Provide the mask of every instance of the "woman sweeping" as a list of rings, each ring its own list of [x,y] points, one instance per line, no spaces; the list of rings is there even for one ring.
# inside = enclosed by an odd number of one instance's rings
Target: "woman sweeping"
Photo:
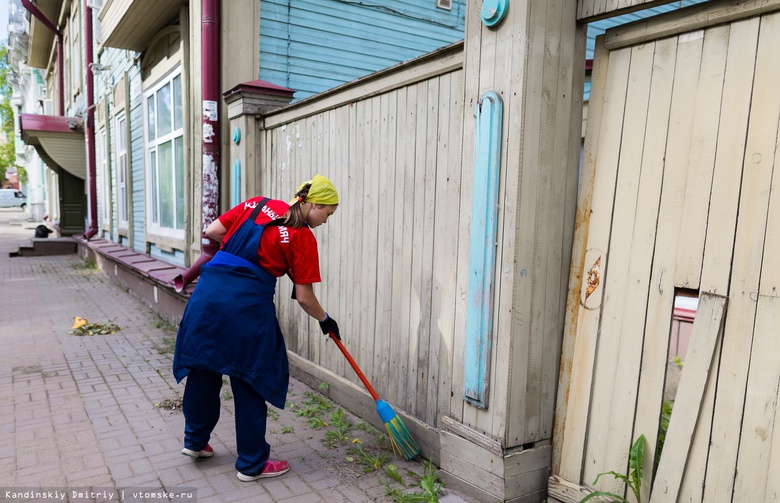
[[[178,382],[187,377],[183,399],[185,426],[183,454],[195,458],[211,458],[214,454],[208,442],[220,415],[220,392],[223,374],[229,376],[235,404],[236,437],[238,457],[235,465],[241,482],[282,475],[290,469],[289,462],[270,459],[270,446],[266,441],[267,402],[280,409],[284,408],[289,380],[288,362],[285,344],[275,312],[273,300],[277,278],[287,273],[294,282],[293,297],[307,314],[318,320],[323,333],[333,332],[339,338],[338,325],[321,306],[313,290],[313,283],[321,282],[317,244],[311,229],[324,223],[337,210],[338,192],[327,178],[318,175],[301,185],[290,203],[257,197],[236,206],[210,224],[205,231],[210,238],[222,243],[220,251],[202,268],[200,278],[186,307],[177,336],[172,371]]]

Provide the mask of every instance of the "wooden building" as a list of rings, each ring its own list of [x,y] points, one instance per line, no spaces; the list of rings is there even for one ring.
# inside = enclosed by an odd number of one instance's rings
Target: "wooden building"
[[[780,0],[715,0],[606,31],[595,46],[584,152],[580,169],[587,22],[669,2],[606,0],[468,0],[464,39],[281,107],[287,87],[257,80],[256,53],[235,51],[229,38],[222,70],[222,205],[255,194],[288,199],[299,182],[318,172],[332,179],[342,195],[339,213],[318,234],[324,280],[316,292],[343,328],[348,348],[381,396],[394,406],[448,484],[478,495],[481,501],[580,501],[601,471],[628,472],[628,450],[641,434],[646,437],[643,501],[769,501],[777,499],[777,454],[772,448],[780,370],[774,359],[777,274],[769,256],[778,224],[772,189],[780,112],[774,49],[778,47]],[[202,104],[198,83],[199,7],[192,5],[146,40],[139,64],[106,80],[112,90],[98,106],[108,145],[141,142],[143,150],[127,150],[126,229],[114,205],[102,221],[104,236],[138,251],[187,265],[199,252],[202,124],[182,121],[184,173],[182,234],[165,233],[155,225],[148,159],[176,136],[149,143],[148,105],[181,75],[182,114],[191,119]],[[280,281],[277,307],[295,376],[313,385],[328,381],[330,398],[375,422],[374,403],[337,351],[289,301],[289,283]],[[662,454],[657,460],[675,297],[697,296],[698,306]],[[101,36],[107,43],[130,44],[135,33],[111,17],[111,9],[101,13]],[[227,11],[222,29],[262,30],[235,11]],[[113,205],[122,200],[122,179],[105,177]],[[596,488],[625,494],[625,488],[605,476]],[[256,2],[230,1],[254,9]],[[123,2],[130,20],[133,2]]]

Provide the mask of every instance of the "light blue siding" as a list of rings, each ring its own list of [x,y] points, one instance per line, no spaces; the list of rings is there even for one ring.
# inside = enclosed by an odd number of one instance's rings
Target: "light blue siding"
[[[131,94],[129,108],[130,132],[130,155],[132,166],[132,206],[133,232],[133,248],[140,253],[146,253],[145,224],[145,209],[144,202],[145,184],[143,138],[143,130],[141,96]],[[129,80],[140,79],[138,66],[133,68],[128,75]]]
[[[436,0],[389,0],[382,2],[369,2],[349,0],[262,0],[260,27],[260,79],[296,90],[295,99],[299,100],[401,62],[424,54],[462,39],[464,35],[465,0],[453,0],[451,11],[436,8]]]

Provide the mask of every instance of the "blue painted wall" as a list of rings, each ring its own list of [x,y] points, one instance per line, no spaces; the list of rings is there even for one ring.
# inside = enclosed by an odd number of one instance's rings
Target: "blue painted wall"
[[[265,0],[261,0],[260,41],[260,79],[295,90],[296,101],[461,40],[464,36],[466,0],[452,0],[452,10],[437,9],[435,0]]]
[[[129,108],[130,131],[130,157],[132,165],[132,200],[133,238],[133,247],[137,252],[146,253],[145,226],[145,215],[144,196],[145,190],[143,130],[141,99],[141,93],[135,94],[131,92]],[[130,70],[128,77],[131,82],[135,79],[140,80],[140,68],[136,66]]]

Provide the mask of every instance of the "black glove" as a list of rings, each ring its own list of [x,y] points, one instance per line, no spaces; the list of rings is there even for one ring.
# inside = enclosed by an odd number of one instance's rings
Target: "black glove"
[[[324,334],[332,333],[339,341],[341,340],[339,332],[339,328],[337,322],[331,317],[326,313],[326,319],[319,322],[321,329]]]

